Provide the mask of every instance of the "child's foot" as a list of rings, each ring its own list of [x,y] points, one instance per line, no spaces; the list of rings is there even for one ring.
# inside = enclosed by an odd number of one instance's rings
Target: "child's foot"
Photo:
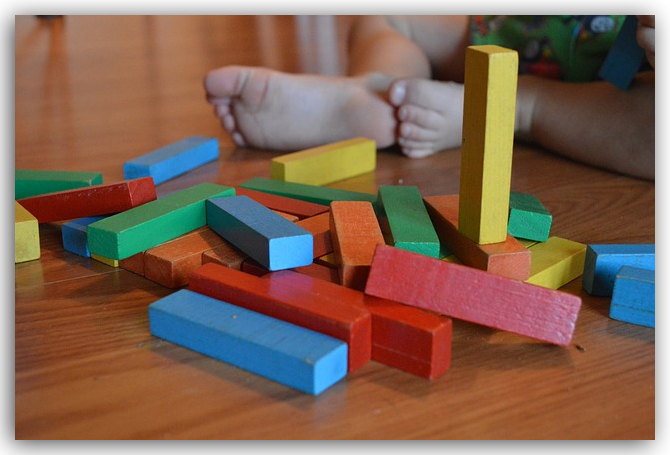
[[[389,89],[389,100],[397,108],[398,130],[398,142],[404,154],[412,158],[422,158],[442,150],[460,146],[462,141],[463,104],[464,90],[463,85],[453,82],[443,82],[421,79],[401,79],[393,82]]]
[[[308,148],[360,136],[376,140],[378,149],[393,145],[395,138],[395,126],[394,109],[379,95],[366,87],[365,79],[282,73],[264,68],[229,66],[209,72],[204,82],[209,102],[215,106],[215,111],[223,126],[237,145],[280,150],[295,150]]]

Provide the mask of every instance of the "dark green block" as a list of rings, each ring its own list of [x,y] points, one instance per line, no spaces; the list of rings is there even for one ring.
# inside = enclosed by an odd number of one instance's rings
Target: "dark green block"
[[[52,171],[38,170],[15,169],[15,199],[20,199],[33,196],[101,184],[103,183],[103,175],[99,172]]]
[[[510,192],[509,210],[508,233],[514,237],[544,242],[548,239],[552,222],[552,216],[535,196],[528,194],[514,192]]]
[[[377,200],[377,196],[372,194],[345,190],[313,185],[289,182],[258,177],[256,177],[240,185],[241,187],[262,192],[279,195],[305,201],[329,206],[332,201],[367,201],[374,204]]]

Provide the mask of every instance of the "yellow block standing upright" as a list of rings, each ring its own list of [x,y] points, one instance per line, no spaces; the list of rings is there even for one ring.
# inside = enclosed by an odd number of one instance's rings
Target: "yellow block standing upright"
[[[287,154],[276,157],[271,160],[271,178],[275,180],[321,186],[376,170],[376,141],[359,137]]]
[[[15,263],[24,262],[40,258],[40,249],[39,226],[37,219],[20,204],[15,201]]]
[[[463,138],[461,158],[459,209],[459,232],[481,245],[506,241],[507,231],[516,103],[516,93],[518,74],[518,55],[516,51],[493,45],[468,46],[466,54],[463,123]]]

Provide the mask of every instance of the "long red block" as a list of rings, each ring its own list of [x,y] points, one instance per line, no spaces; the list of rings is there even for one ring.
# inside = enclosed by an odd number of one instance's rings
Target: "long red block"
[[[349,346],[348,371],[355,371],[371,359],[371,316],[369,311],[341,302],[337,302],[330,299],[315,299],[313,295],[297,291],[289,287],[239,271],[211,263],[208,263],[193,271],[190,276],[189,289],[196,292],[212,297],[328,335],[346,342]]]
[[[39,223],[46,223],[100,215],[115,214],[157,199],[154,183],[152,177],[145,177],[115,183],[96,185],[29,197],[17,201],[36,217]]]
[[[236,195],[245,195],[268,208],[290,214],[295,215],[300,219],[316,216],[321,213],[328,212],[329,208],[328,206],[277,195],[249,189],[237,186],[239,187],[235,187]]]
[[[314,259],[333,252],[333,248],[330,227],[330,211],[326,212],[297,221],[296,224],[301,227],[312,233],[314,239],[313,248]]]
[[[305,293],[315,296],[319,301],[332,300],[368,310],[372,315],[372,359],[389,366],[429,379],[436,379],[449,368],[451,361],[451,348],[452,322],[449,318],[433,314],[420,309],[382,298],[366,295],[362,292],[291,271],[279,271],[266,275],[265,279],[277,285],[289,287],[297,292]]]
[[[467,266],[439,260],[389,246],[377,246],[365,290],[366,294],[382,297],[456,318],[515,333],[562,346],[569,344],[573,334],[581,303],[580,297],[503,277]]]
[[[458,229],[459,199],[458,195],[424,197],[424,201],[442,244],[452,251],[463,264],[495,274],[517,280],[524,281],[530,277],[531,261],[531,252],[524,247],[518,240],[508,234],[506,241],[498,243],[479,244],[462,234]]]

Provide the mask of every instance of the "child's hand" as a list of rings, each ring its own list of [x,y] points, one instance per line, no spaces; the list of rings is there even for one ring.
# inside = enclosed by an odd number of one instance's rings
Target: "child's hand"
[[[652,67],[655,68],[655,15],[637,15],[638,20],[637,41],[640,46],[645,50],[646,56]]]

